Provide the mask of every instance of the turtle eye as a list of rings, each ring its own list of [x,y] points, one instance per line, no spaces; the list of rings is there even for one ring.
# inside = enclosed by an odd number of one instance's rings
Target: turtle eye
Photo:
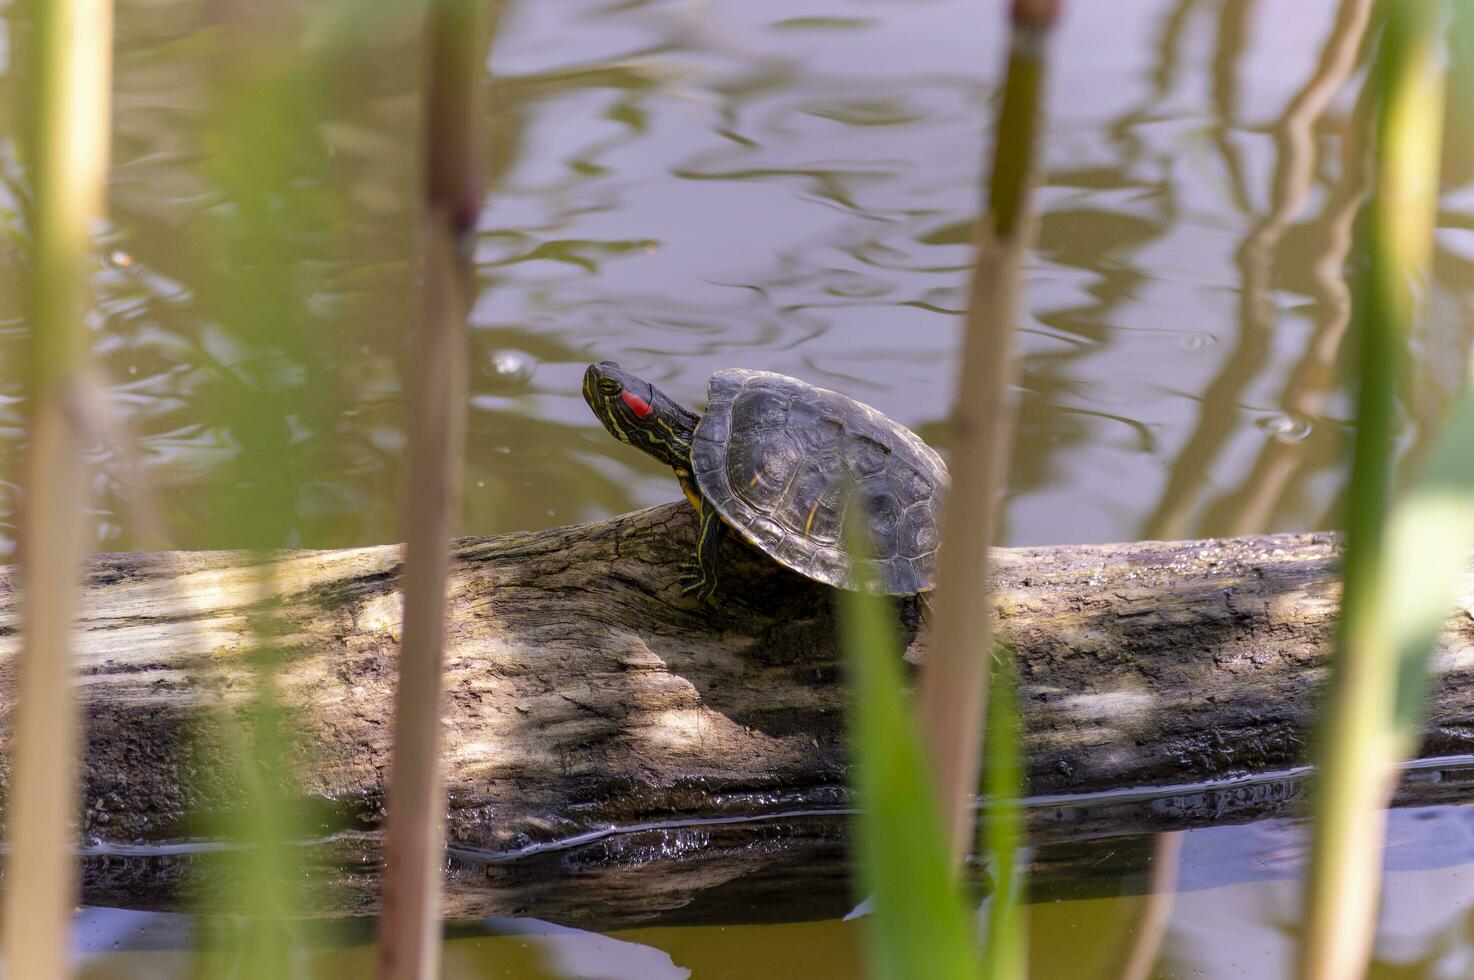
[[[598,388],[601,394],[612,396],[619,394],[622,389],[622,385],[617,381],[609,379],[603,379],[598,382]]]

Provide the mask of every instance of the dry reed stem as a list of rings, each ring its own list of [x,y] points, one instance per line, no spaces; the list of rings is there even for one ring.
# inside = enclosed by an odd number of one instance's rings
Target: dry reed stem
[[[477,97],[482,34],[477,0],[436,0],[429,8],[424,162],[423,273],[420,320],[412,348],[405,561],[403,574],[404,622],[395,705],[394,750],[388,796],[384,914],[380,925],[378,975],[382,980],[434,977],[439,973],[439,908],[443,858],[444,789],[440,771],[441,679],[449,551],[457,517],[464,441],[466,376],[466,316],[474,291],[469,255],[480,201]]]
[[[988,205],[980,226],[952,423],[951,486],[939,562],[937,598],[930,657],[924,665],[920,685],[920,712],[930,752],[946,840],[955,866],[967,852],[973,833],[971,796],[978,782],[992,623],[988,591],[988,548],[994,537],[997,500],[1006,480],[1014,416],[1011,392],[1015,376],[1012,335],[1020,313],[1022,259],[1032,236],[1028,197],[1044,63],[1042,46],[1053,18],[1040,25],[1023,20],[1016,9],[1003,102],[999,117]]]
[[[1154,844],[1151,875],[1146,894],[1142,898],[1141,913],[1125,951],[1124,964],[1118,976],[1122,980],[1149,980],[1166,936],[1175,902],[1183,834],[1182,830],[1157,834]]]
[[[25,484],[27,488],[22,522],[24,593],[24,642],[18,690],[4,913],[3,942],[9,977],[23,978],[68,976],[70,921],[77,891],[73,846],[77,795],[75,758],[79,741],[78,712],[73,694],[70,637],[77,574],[85,549],[84,515],[86,472],[82,443],[64,390],[54,389],[35,410]]]
[[[9,854],[3,910],[3,945],[9,977],[52,979],[70,974],[70,924],[77,891],[73,841],[77,796],[78,711],[72,689],[70,642],[76,588],[87,539],[84,509],[87,482],[82,415],[87,398],[85,366],[88,339],[84,324],[90,232],[102,215],[109,143],[112,27],[111,0],[49,0],[36,6],[36,104],[33,158],[35,268],[30,310],[33,335],[33,406],[21,531],[21,559],[25,599],[9,818]]]

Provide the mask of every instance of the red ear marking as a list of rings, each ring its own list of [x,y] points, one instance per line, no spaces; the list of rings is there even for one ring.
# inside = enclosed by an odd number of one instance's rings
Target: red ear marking
[[[651,404],[633,393],[626,389],[621,392],[621,398],[628,407],[640,418],[648,417],[652,410]]]

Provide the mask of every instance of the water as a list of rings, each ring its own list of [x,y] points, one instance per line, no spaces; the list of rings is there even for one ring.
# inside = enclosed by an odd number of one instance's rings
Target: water
[[[491,57],[490,184],[477,252],[482,289],[473,313],[472,400],[463,527],[469,534],[552,526],[670,499],[673,483],[659,465],[607,438],[578,396],[578,375],[590,359],[615,358],[695,406],[713,369],[735,365],[792,373],[867,400],[945,448],[961,292],[1002,40],[1000,5],[961,0],[923,3],[707,4],[508,4]],[[1333,88],[1302,155],[1292,158],[1283,118],[1312,75],[1336,8],[1324,1],[1279,11],[1247,4],[1143,3],[1072,8],[1055,47],[1039,252],[1030,269],[1019,431],[1005,535],[1010,544],[1067,543],[1320,527],[1333,524],[1348,404],[1330,369],[1340,355],[1342,290],[1324,271],[1350,182],[1339,157],[1355,86]],[[202,4],[120,5],[115,159],[97,351],[138,452],[103,466],[101,547],[123,549],[142,543],[125,504],[144,485],[165,503],[169,545],[231,544],[196,503],[233,454],[232,432],[202,407],[233,358],[206,290],[213,258],[198,247],[211,204],[199,159],[210,151],[209,60],[196,52]],[[306,469],[290,543],[328,547],[394,540],[399,517],[405,327],[412,319],[416,49],[407,24],[393,23],[364,55],[346,60],[314,134],[342,208],[319,218],[347,255],[298,250],[312,265],[306,328],[322,334],[302,353],[331,365],[333,382],[304,395],[316,422],[293,447]],[[1414,443],[1457,379],[1474,198],[1452,186],[1445,199],[1430,330],[1418,339],[1420,382],[1404,436]],[[18,303],[12,289],[0,299],[0,355],[19,352]],[[18,436],[13,378],[0,403],[0,452],[11,459]],[[1461,141],[1451,138],[1449,171],[1460,173]],[[1304,171],[1304,191],[1274,189]]]
[[[1288,819],[1181,832],[1164,851],[1148,838],[1098,842],[1095,861],[1108,869],[1048,883],[1026,908],[1032,976],[1063,980],[1119,976],[1143,930],[1159,937],[1160,956],[1150,977],[1287,977],[1298,928],[1298,875],[1303,856],[1303,828]],[[835,918],[827,920],[625,928],[602,934],[533,919],[493,919],[452,928],[445,945],[446,976],[597,977],[612,980],[773,977],[778,978],[851,977],[862,975],[863,922]],[[1466,807],[1444,806],[1393,811],[1389,822],[1384,905],[1370,977],[1465,977],[1474,969],[1474,875],[1474,821]],[[78,938],[87,978],[189,976],[199,934],[188,916],[85,909],[79,916]],[[328,978],[361,976],[373,964],[366,923],[318,938],[301,957],[305,975]],[[1157,862],[1165,862],[1171,894],[1149,892]]]
[[[614,358],[697,407],[709,372],[732,365],[791,373],[868,401],[945,450],[968,241],[1002,56],[1003,3],[972,0],[557,2],[509,0],[490,57],[486,207],[480,218],[463,531],[483,534],[598,518],[675,497],[668,469],[608,438],[578,396],[584,364]],[[1335,367],[1343,357],[1345,286],[1338,276],[1358,178],[1341,157],[1357,89],[1323,51],[1346,42],[1352,3],[1138,2],[1070,5],[1053,54],[1038,253],[1029,266],[1018,433],[1005,528],[1007,544],[1075,543],[1334,527],[1350,408]],[[207,182],[222,102],[205,29],[216,6],[196,0],[124,0],[119,4],[111,215],[96,275],[95,353],[125,435],[98,448],[98,548],[364,545],[395,540],[400,517],[406,329],[412,321],[418,58],[412,23],[390,5],[317,93],[279,208],[294,214],[280,243],[302,301],[265,358],[232,313],[254,297],[232,292],[210,230],[226,210]],[[668,927],[610,935],[531,932],[449,940],[447,964],[618,976],[852,976],[859,955],[855,923]],[[1159,976],[1275,976],[1294,936],[1292,878],[1300,854],[1285,823],[1190,831],[1184,839]],[[1450,395],[1470,348],[1474,249],[1467,88],[1454,83],[1430,318],[1418,337],[1400,443],[1413,458]],[[1427,847],[1463,816],[1452,808],[1396,814],[1390,836],[1412,863],[1393,872],[1378,952],[1390,976],[1467,974],[1470,860]],[[1032,906],[1033,957],[1040,976],[1096,976],[1087,949],[1116,949],[1141,901],[1101,894]],[[16,290],[25,259],[14,247],[0,255],[0,556],[12,552],[23,336]],[[97,976],[159,975],[189,936],[163,920],[90,913],[105,939],[83,938]],[[18,123],[14,62],[28,30],[23,13],[5,6],[0,36],[0,223],[9,226],[24,197],[10,134]],[[270,482],[277,466],[292,479],[270,541],[223,505]],[[286,406],[282,432],[257,432],[220,409],[237,384]],[[368,953],[352,946],[322,952],[324,975],[351,975]],[[1116,891],[1138,893],[1147,868],[1116,876]]]

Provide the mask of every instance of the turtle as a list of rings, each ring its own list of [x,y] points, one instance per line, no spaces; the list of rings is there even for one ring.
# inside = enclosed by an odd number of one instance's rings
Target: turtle
[[[868,588],[882,594],[902,596],[929,592],[935,584],[939,517],[949,481],[944,461],[919,436],[875,409],[839,393],[779,373],[727,368],[710,375],[706,414],[698,415],[613,361],[588,366],[581,390],[593,413],[617,440],[641,449],[670,466],[699,519],[695,556],[682,567],[683,592],[715,605],[722,539],[729,529],[779,563],[811,579],[842,589]],[[843,525],[851,513],[863,515],[871,558],[857,559],[848,548],[854,537]]]

